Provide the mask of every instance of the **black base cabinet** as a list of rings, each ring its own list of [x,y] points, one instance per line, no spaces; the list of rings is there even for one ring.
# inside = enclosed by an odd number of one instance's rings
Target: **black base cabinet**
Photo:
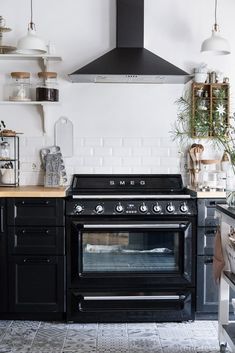
[[[9,256],[9,289],[10,295],[9,312],[63,312],[64,308],[64,256],[17,256]]]
[[[60,320],[65,310],[65,245],[64,212],[64,199],[55,198],[8,198],[7,203],[8,211],[7,215],[8,227],[8,260],[9,268],[8,272],[9,276],[9,314],[11,318],[30,319],[57,319],[53,314],[61,314],[57,316]]]
[[[7,273],[8,269],[7,260],[7,241],[6,224],[5,199],[0,199],[0,313],[3,313],[8,311],[8,290]]]

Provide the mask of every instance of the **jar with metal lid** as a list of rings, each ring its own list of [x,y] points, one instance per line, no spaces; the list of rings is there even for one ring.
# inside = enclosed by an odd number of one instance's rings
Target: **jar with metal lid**
[[[10,87],[10,91],[9,100],[14,101],[30,101],[31,99],[31,94],[30,89],[31,91],[30,78],[30,73],[28,72],[11,72],[12,83]]]
[[[40,72],[38,73],[39,81],[36,88],[36,100],[39,101],[49,101],[54,102],[59,101],[59,92],[57,80],[57,73],[55,72]]]
[[[2,141],[0,144],[0,159],[7,160],[5,159],[9,159],[10,155],[10,144],[6,141]]]

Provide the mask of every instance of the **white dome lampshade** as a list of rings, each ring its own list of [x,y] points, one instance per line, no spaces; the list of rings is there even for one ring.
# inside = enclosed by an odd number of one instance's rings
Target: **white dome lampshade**
[[[31,55],[36,54],[43,54],[47,52],[47,50],[45,42],[40,38],[36,35],[36,32],[34,28],[29,27],[27,35],[19,39],[17,46],[17,53],[22,54],[27,54]]]
[[[45,42],[40,38],[36,35],[36,30],[35,25],[33,22],[33,11],[32,0],[30,0],[31,8],[31,19],[28,27],[28,31],[27,35],[19,39],[16,52],[20,54],[25,54],[32,55],[43,54],[47,52],[47,50]]]
[[[209,52],[216,55],[227,55],[231,52],[229,43],[228,42],[225,38],[221,37],[219,33],[219,27],[217,23],[217,0],[215,0],[215,22],[212,30],[212,34],[210,38],[204,40],[201,46],[201,52]]]
[[[213,28],[211,37],[203,41],[202,45],[201,46],[201,52],[210,52],[216,55],[227,55],[231,53],[230,46],[227,40],[219,35],[218,26],[219,25],[214,25],[214,28]]]

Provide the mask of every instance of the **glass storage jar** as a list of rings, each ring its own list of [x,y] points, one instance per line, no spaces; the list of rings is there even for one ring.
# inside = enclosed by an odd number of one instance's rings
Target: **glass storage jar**
[[[14,101],[30,101],[31,99],[31,95],[30,88],[31,90],[30,79],[30,73],[28,72],[11,72],[12,82],[12,83],[10,87],[10,93],[9,100]]]
[[[10,155],[10,144],[6,141],[2,141],[0,144],[0,159],[9,159]]]
[[[38,73],[39,81],[36,88],[36,100],[39,101],[49,101],[54,102],[59,101],[59,92],[57,80],[57,73],[55,72],[40,72]]]

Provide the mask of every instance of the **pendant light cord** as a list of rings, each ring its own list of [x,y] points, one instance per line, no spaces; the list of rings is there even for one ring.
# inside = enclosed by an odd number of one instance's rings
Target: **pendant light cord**
[[[214,27],[215,31],[218,31],[217,16],[217,0],[215,0],[215,20]]]
[[[30,8],[31,14],[29,27],[31,28],[29,29],[33,29],[31,30],[35,29],[35,26],[33,22],[33,5],[32,0],[30,0]]]

